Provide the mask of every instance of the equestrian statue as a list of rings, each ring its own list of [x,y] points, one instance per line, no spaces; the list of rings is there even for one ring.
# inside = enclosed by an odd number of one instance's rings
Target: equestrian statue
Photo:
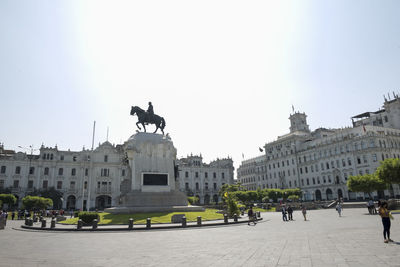
[[[130,115],[134,116],[136,114],[138,118],[138,122],[136,124],[140,131],[141,129],[142,128],[138,125],[141,123],[144,129],[144,132],[146,132],[146,128],[145,125],[150,124],[155,124],[157,129],[153,132],[156,133],[159,128],[164,136],[165,121],[164,118],[154,114],[153,107],[151,102],[148,102],[149,106],[146,112],[145,110],[144,110],[137,106],[132,106],[131,109]]]

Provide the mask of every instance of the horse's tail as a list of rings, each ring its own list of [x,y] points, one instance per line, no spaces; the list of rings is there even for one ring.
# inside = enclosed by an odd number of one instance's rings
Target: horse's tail
[[[161,117],[161,123],[160,128],[163,129],[164,129],[166,125],[165,121],[163,117]]]

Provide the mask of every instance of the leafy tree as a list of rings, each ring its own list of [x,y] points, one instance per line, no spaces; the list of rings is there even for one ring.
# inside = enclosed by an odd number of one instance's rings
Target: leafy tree
[[[376,175],[383,181],[389,184],[400,184],[400,159],[396,158],[390,158],[383,161],[382,160],[380,166],[378,167],[376,171]]]
[[[16,198],[13,194],[0,194],[0,201],[2,201],[2,203],[7,204],[10,206],[14,204],[15,204],[17,199]]]
[[[364,175],[350,176],[347,182],[347,185],[348,189],[354,192],[363,192],[368,194],[371,199],[372,199],[371,192],[379,190],[384,190],[386,187],[386,183],[374,174],[366,174]]]
[[[24,205],[25,209],[31,210],[36,209],[42,210],[40,209],[45,209],[54,205],[51,199],[37,196],[27,196],[22,199],[23,207]]]
[[[226,193],[224,197],[227,204],[227,209],[228,215],[229,217],[233,217],[234,214],[240,214],[240,211],[236,200],[232,193]]]
[[[193,197],[187,197],[187,199],[190,205],[193,205],[199,203],[199,198],[195,196],[191,196]]]
[[[51,199],[53,202],[54,208],[61,208],[62,204],[61,198],[63,197],[63,193],[57,190],[53,187],[49,187],[51,188],[40,190],[35,190],[29,193],[29,195],[34,196],[40,196],[42,197]]]

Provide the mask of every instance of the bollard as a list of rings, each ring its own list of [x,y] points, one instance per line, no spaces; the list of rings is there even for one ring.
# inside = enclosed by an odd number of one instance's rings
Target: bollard
[[[130,218],[129,221],[128,229],[133,229],[134,222],[133,218]]]
[[[51,228],[55,228],[56,221],[53,219],[51,221]]]
[[[261,216],[260,211],[257,211],[257,218],[260,218]]]
[[[234,214],[234,222],[238,222],[238,215],[236,214]]]
[[[25,218],[25,225],[28,226],[29,226],[29,218]]]
[[[33,226],[33,219],[32,218],[28,218],[29,222],[29,226]]]
[[[42,219],[41,224],[41,228],[45,228],[46,226],[46,220],[44,219]]]
[[[79,219],[77,224],[77,228],[78,230],[82,229],[83,223],[84,222],[80,219]]]
[[[225,224],[228,223],[228,215],[226,214],[224,214],[224,222]]]
[[[200,226],[202,225],[202,218],[203,217],[199,216],[197,218],[197,225]]]
[[[92,223],[92,228],[93,230],[97,229],[98,224],[98,220],[96,219],[94,219]]]
[[[151,218],[147,218],[146,223],[146,227],[147,229],[151,228]]]
[[[182,219],[182,227],[186,227],[187,225],[187,220],[185,216],[183,216]]]

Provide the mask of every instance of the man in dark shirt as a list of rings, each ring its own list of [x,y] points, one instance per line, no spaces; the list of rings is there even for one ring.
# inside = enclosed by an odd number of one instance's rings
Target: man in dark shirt
[[[289,220],[293,220],[292,213],[293,215],[293,210],[291,206],[289,205],[287,209],[288,214],[288,218]]]

